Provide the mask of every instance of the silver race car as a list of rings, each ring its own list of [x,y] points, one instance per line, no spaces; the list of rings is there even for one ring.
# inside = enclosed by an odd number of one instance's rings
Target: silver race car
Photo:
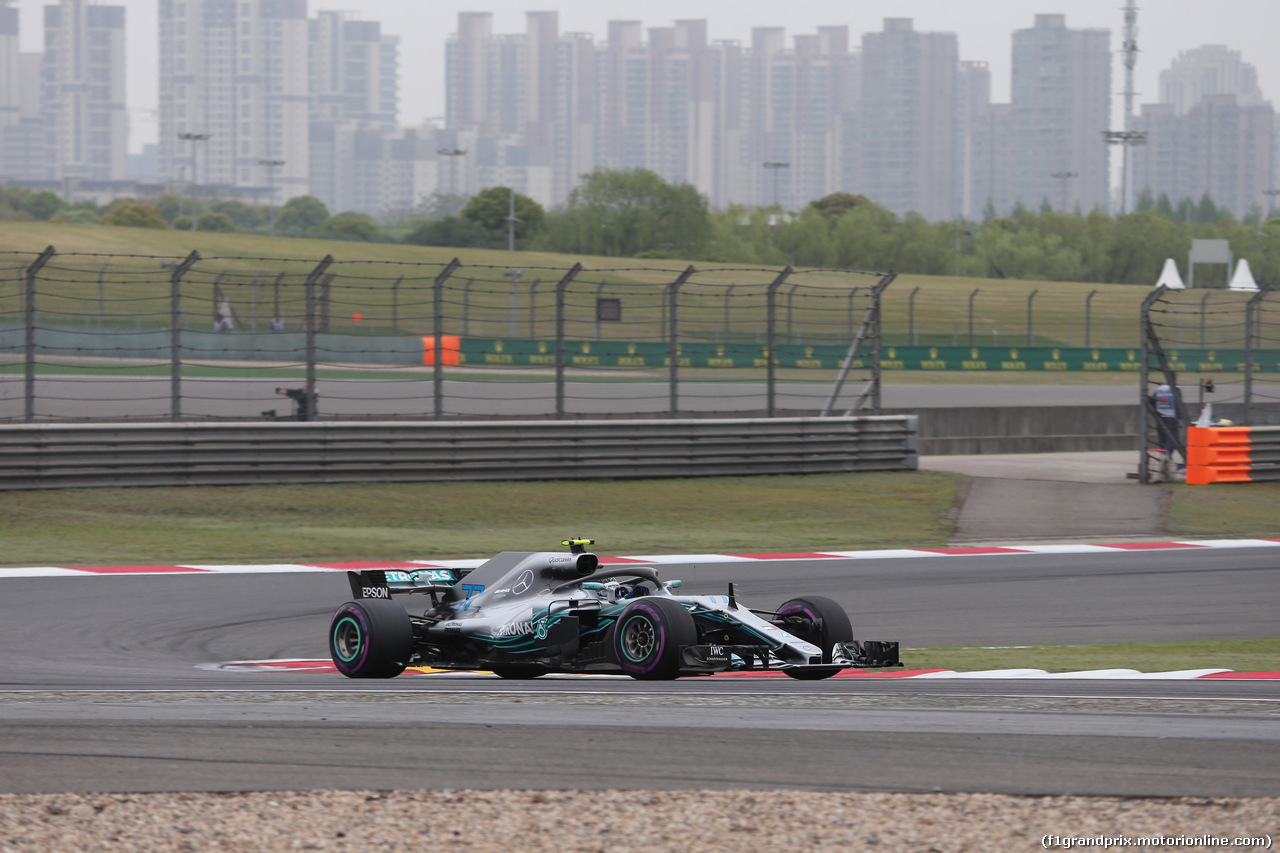
[[[666,679],[728,671],[779,670],[798,680],[825,679],[848,667],[899,667],[898,642],[853,641],[850,622],[842,607],[822,596],[795,597],[773,610],[751,609],[739,603],[733,583],[725,595],[681,595],[679,580],[663,581],[653,567],[631,564],[602,567],[598,556],[585,550],[594,539],[564,540],[568,553],[501,552],[475,569],[376,570],[348,573],[353,599],[336,610],[329,631],[330,654],[339,672],[353,678],[390,678],[412,666],[493,672],[505,678],[532,678],[551,672],[626,674],[638,679]],[[423,596],[420,607],[407,606],[417,596]]]

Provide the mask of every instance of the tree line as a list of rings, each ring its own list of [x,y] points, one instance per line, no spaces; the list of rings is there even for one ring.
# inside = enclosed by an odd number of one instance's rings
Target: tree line
[[[435,195],[414,210],[394,212],[378,219],[361,212],[332,213],[312,196],[295,197],[277,208],[231,200],[199,200],[196,219],[198,230],[377,242],[392,242],[464,248],[506,248],[512,236],[517,249],[571,254],[771,265],[816,266],[991,278],[1153,284],[1166,258],[1176,259],[1184,273],[1192,239],[1228,239],[1235,257],[1248,259],[1258,282],[1280,282],[1280,218],[1266,218],[1256,209],[1241,222],[1216,206],[1207,194],[1197,201],[1140,194],[1135,212],[1115,217],[1096,209],[1087,213],[1056,211],[1045,201],[1037,210],[1018,206],[1008,216],[998,216],[989,203],[982,219],[929,222],[915,212],[900,216],[859,194],[834,193],[794,211],[733,205],[717,210],[691,185],[669,183],[650,170],[598,171],[586,176],[562,205],[547,211],[524,194],[515,193],[515,216],[511,217],[511,190],[492,186],[469,198]],[[53,192],[0,188],[0,218],[159,228],[191,229],[192,200],[177,196],[163,196],[155,204],[126,200],[99,207],[89,202],[70,205]]]

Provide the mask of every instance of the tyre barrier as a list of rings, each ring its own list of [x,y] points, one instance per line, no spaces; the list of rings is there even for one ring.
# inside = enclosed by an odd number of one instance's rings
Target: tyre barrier
[[[36,424],[0,427],[0,490],[108,486],[230,485],[262,483],[415,482],[435,481],[625,479],[910,470],[918,464],[917,417],[900,415],[835,418],[446,422],[304,422],[92,425]]]
[[[1247,427],[1233,426],[1229,427],[1188,428],[1186,483],[1198,485],[1224,483],[1280,481],[1280,426],[1261,426]]]

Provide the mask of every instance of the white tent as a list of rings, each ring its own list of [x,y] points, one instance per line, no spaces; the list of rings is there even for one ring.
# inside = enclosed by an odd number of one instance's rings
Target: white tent
[[[1182,280],[1177,268],[1175,261],[1171,258],[1167,258],[1159,278],[1154,287],[1166,286],[1169,289],[1185,289],[1185,285]]]
[[[1260,289],[1251,273],[1251,270],[1247,260],[1242,258],[1239,262],[1235,272],[1229,284],[1229,290],[1236,291],[1256,292]]]

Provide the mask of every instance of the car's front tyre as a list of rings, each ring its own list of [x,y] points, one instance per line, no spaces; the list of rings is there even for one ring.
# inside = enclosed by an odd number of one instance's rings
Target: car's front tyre
[[[670,680],[678,677],[683,648],[697,643],[697,632],[693,617],[683,606],[672,600],[655,597],[646,597],[632,603],[622,612],[614,626],[611,641],[611,649],[621,669],[634,678],[644,680]]]
[[[413,651],[413,628],[408,616],[400,605],[388,600],[369,599],[349,602],[338,608],[331,622],[329,641],[331,657],[338,671],[350,678],[391,678],[403,672]]]
[[[849,618],[841,606],[830,598],[814,595],[788,600],[778,610],[778,625],[803,640],[819,647],[822,651],[822,660],[825,665],[832,663],[834,646],[838,643],[853,641],[853,632]],[[784,670],[787,675],[798,680],[821,680],[837,674],[842,668],[838,665]]]

